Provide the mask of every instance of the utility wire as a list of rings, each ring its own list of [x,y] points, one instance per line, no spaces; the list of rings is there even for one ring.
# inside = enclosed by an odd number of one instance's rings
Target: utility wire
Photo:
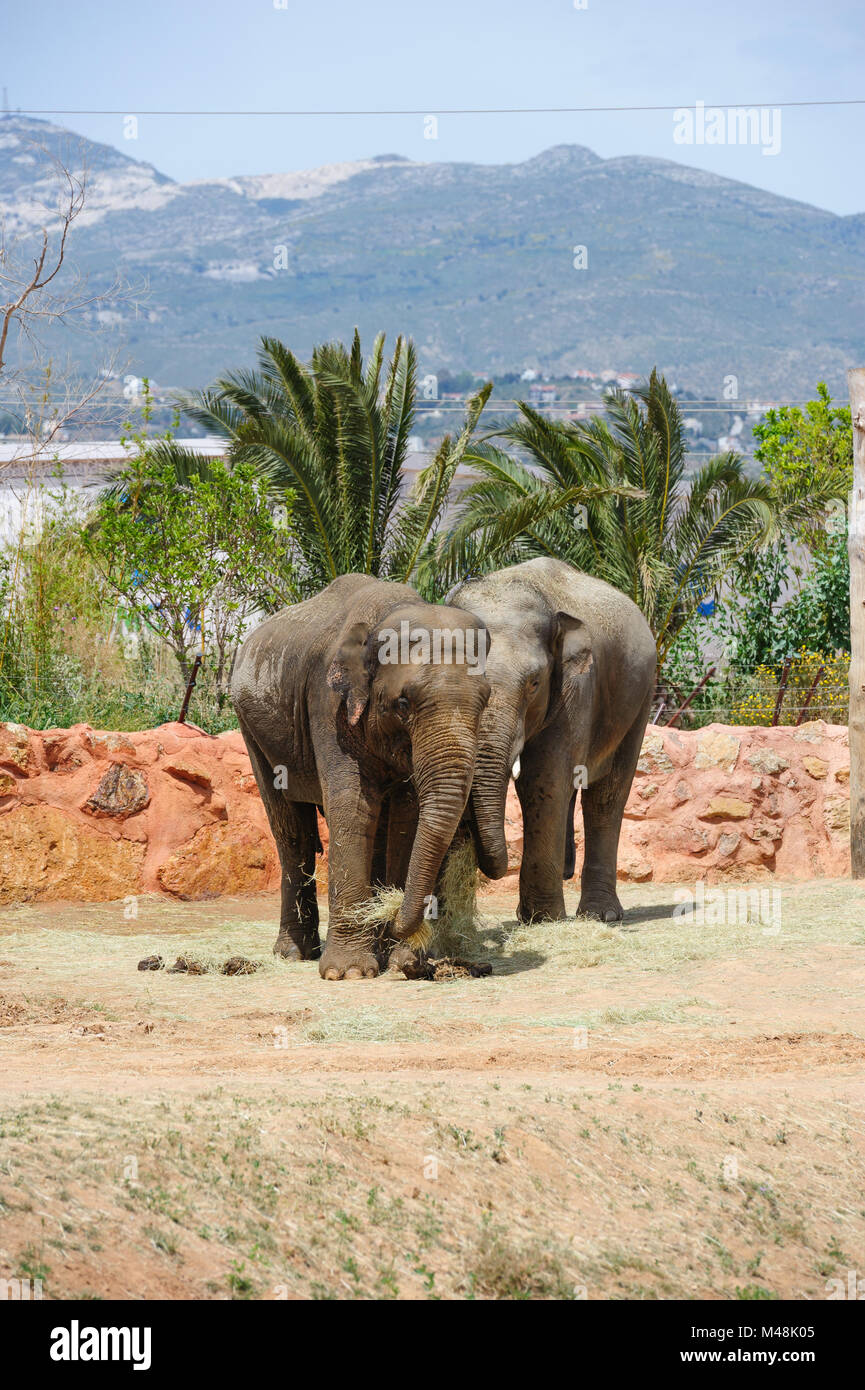
[[[699,105],[707,109],[736,109],[747,107],[784,109],[818,107],[855,106],[865,105],[865,98],[817,99],[812,100],[717,103],[697,102],[656,105],[595,106],[528,108],[448,108],[436,107],[395,109],[277,109],[243,110],[143,109],[132,106],[122,110],[106,109],[52,109],[20,108],[6,115],[53,116],[125,116],[131,112],[139,116],[268,117],[358,117],[420,116],[477,115],[580,114],[661,112],[695,110]]]

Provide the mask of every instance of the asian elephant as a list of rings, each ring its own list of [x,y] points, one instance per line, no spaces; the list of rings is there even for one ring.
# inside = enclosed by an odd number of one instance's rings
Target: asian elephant
[[[401,943],[421,927],[443,857],[463,815],[474,772],[480,718],[491,692],[483,671],[488,641],[483,623],[467,610],[427,604],[409,587],[353,573],[338,578],[317,595],[267,619],[244,641],[233,670],[231,695],[278,849],[282,874],[282,907],[275,953],[291,959],[320,958],[319,971],[325,979],[373,978],[384,964],[385,947],[373,928],[357,924],[357,910],[375,883],[404,885],[404,898],[391,937]],[[329,928],[323,955],[319,939],[314,857],[320,848],[315,809],[321,808],[329,829]]]
[[[485,672],[493,690],[481,721],[480,744],[470,806],[480,869],[493,879],[507,873],[504,815],[509,778],[518,758],[520,765],[516,786],[524,821],[524,843],[520,876],[519,917],[526,920],[564,917],[563,879],[575,874],[573,822],[576,790],[580,786],[585,845],[578,912],[607,922],[622,918],[622,910],[616,891],[617,850],[622,819],[648,719],[655,681],[657,647],[640,609],[622,592],[555,559],[539,558],[463,583],[449,594],[446,601],[473,614],[488,627],[492,647]]]

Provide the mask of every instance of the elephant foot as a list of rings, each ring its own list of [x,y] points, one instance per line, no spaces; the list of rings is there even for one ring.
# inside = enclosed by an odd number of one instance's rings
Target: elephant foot
[[[623,917],[623,908],[616,894],[596,891],[582,894],[577,911],[577,917],[584,917],[606,923],[621,921]]]
[[[524,923],[543,922],[565,920],[567,915],[563,897],[560,903],[556,902],[549,904],[527,901],[521,901],[517,911],[518,920]]]
[[[329,980],[342,980],[371,979],[377,977],[380,972],[379,960],[373,952],[349,945],[337,945],[330,947],[327,943],[319,963],[319,972],[322,978]]]
[[[280,932],[273,947],[273,954],[289,961],[318,960],[321,955],[321,945],[318,933],[313,936],[303,937],[299,942],[287,933]]]
[[[470,978],[481,978],[493,974],[490,962],[472,961],[458,957],[430,957],[423,951],[415,953],[403,944],[395,948],[390,957],[389,968],[401,971],[407,979],[435,981]]]
[[[389,969],[402,972],[407,979],[429,979],[429,968],[427,954],[423,950],[416,952],[402,942],[394,945],[389,957]]]

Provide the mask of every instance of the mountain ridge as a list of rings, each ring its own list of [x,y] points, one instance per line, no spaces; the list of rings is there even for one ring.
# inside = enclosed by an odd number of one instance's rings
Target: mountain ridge
[[[130,369],[165,382],[200,386],[219,372],[251,362],[261,332],[280,335],[303,357],[318,340],[348,336],[357,323],[367,340],[381,328],[414,336],[425,372],[468,368],[484,374],[533,367],[554,374],[592,366],[645,373],[655,364],[689,386],[719,398],[725,377],[738,376],[743,394],[794,398],[824,379],[843,391],[843,370],[860,353],[865,261],[865,213],[843,216],[672,160],[636,155],[603,158],[583,145],[558,145],[509,166],[415,161],[393,153],[302,170],[177,182],[144,161],[34,118],[7,115],[0,119],[0,211],[12,232],[33,233],[48,189],[34,143],[72,161],[79,145],[91,170],[87,208],[75,228],[73,256],[97,287],[121,274],[150,286],[135,308],[120,305],[111,332],[129,356]],[[577,247],[585,247],[586,269],[576,269]]]

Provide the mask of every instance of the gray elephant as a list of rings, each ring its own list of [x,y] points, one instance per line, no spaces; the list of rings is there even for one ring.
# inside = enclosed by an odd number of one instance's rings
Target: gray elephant
[[[656,671],[656,646],[641,610],[624,593],[555,559],[538,558],[461,584],[446,600],[478,617],[490,631],[491,649],[486,673],[493,690],[481,723],[480,746],[470,805],[480,868],[491,879],[508,871],[504,830],[505,801],[512,768],[519,757],[520,769],[516,784],[524,821],[524,843],[520,879],[519,916],[524,920],[564,917],[563,879],[572,877],[575,867],[573,821],[577,786],[581,788],[585,849],[578,912],[605,921],[619,920],[623,914],[616,890],[617,851],[622,819],[650,710]]]
[[[314,597],[269,617],[244,641],[235,665],[230,691],[281,860],[282,916],[274,952],[290,959],[320,958],[320,972],[326,979],[373,978],[383,965],[387,943],[377,939],[375,928],[358,924],[357,911],[375,883],[405,885],[403,901],[391,937],[400,943],[419,931],[443,858],[463,815],[474,772],[480,719],[491,690],[483,672],[488,640],[483,623],[466,610],[427,604],[410,588],[363,575],[344,575]],[[315,808],[322,808],[329,830],[329,928],[323,955],[320,944],[315,884],[315,856],[320,847]]]

